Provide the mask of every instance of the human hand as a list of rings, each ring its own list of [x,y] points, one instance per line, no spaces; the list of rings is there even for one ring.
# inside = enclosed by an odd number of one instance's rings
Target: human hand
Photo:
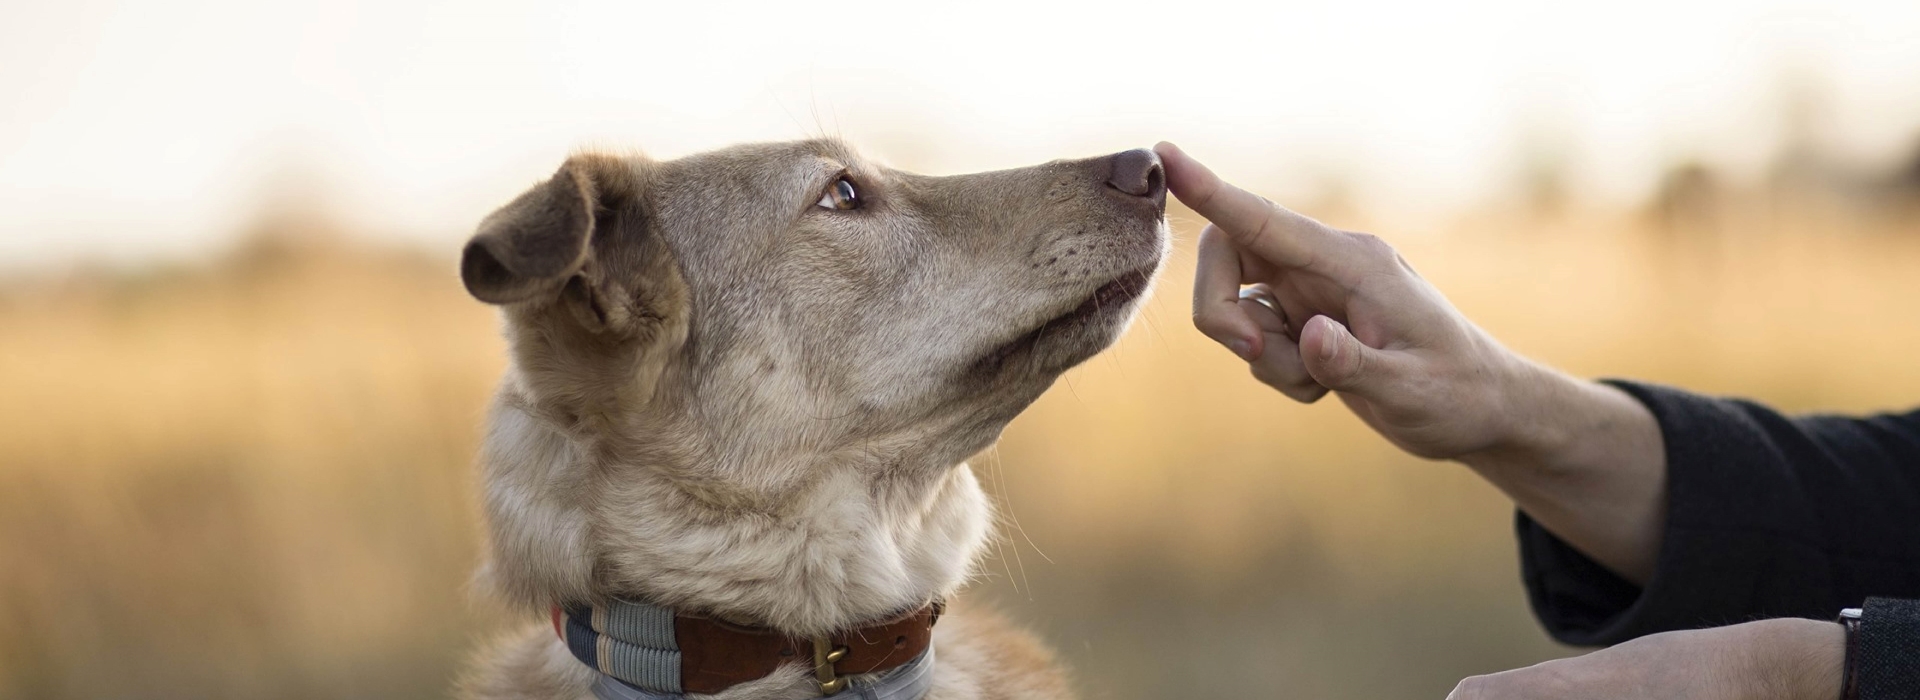
[[[1226,183],[1171,143],[1155,147],[1165,164],[1170,188],[1181,201],[1212,222],[1201,234],[1193,311],[1195,327],[1248,362],[1255,377],[1297,401],[1314,402],[1331,389],[1362,420],[1401,449],[1427,458],[1457,458],[1496,447],[1519,436],[1515,397],[1544,372],[1474,326],[1388,244],[1372,235],[1339,231]]]
[[[1844,658],[1844,630],[1836,623],[1799,619],[1776,619],[1715,628],[1651,635],[1582,656],[1546,662],[1530,667],[1462,680],[1449,696],[1449,700],[1827,700],[1840,696]]]
[[[1642,404],[1614,387],[1575,379],[1512,352],[1468,320],[1390,246],[1375,236],[1336,230],[1231,185],[1169,143],[1155,147],[1165,166],[1170,189],[1182,202],[1211,221],[1199,238],[1193,316],[1197,328],[1247,361],[1254,377],[1297,401],[1314,402],[1330,390],[1367,425],[1401,449],[1424,458],[1461,460],[1507,494],[1539,523],[1630,581],[1645,582],[1651,576],[1661,540],[1665,502],[1665,452],[1658,424]]]

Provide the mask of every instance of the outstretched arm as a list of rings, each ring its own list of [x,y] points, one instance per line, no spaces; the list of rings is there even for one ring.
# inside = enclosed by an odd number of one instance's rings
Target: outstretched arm
[[[1920,598],[1920,412],[1867,418],[1786,417],[1762,406],[1634,383],[1581,381],[1516,355],[1468,321],[1387,244],[1372,236],[1335,230],[1230,185],[1169,144],[1160,145],[1172,192],[1212,223],[1201,235],[1194,302],[1195,326],[1245,360],[1257,379],[1304,403],[1332,393],[1376,432],[1413,455],[1462,462],[1509,495],[1518,507],[1523,571],[1535,611],[1555,638],[1577,645],[1620,644],[1610,650],[1466,681],[1454,692],[1457,698],[1828,698],[1840,685],[1843,634],[1835,623],[1765,617],[1828,617],[1871,596]],[[1920,687],[1920,669],[1910,650],[1920,647],[1920,603],[1880,600],[1883,622],[1858,648],[1870,662],[1858,678],[1861,689]]]
[[[1313,402],[1330,391],[1383,437],[1416,456],[1462,461],[1505,492],[1535,521],[1630,581],[1646,582],[1658,554],[1663,526],[1665,467],[1660,431],[1648,409],[1617,388],[1573,378],[1516,355],[1469,321],[1387,244],[1371,235],[1339,231],[1233,186],[1170,144],[1160,145],[1171,188],[1181,201],[1212,222],[1201,234],[1194,303],[1195,326],[1248,362],[1255,377],[1298,401]]]

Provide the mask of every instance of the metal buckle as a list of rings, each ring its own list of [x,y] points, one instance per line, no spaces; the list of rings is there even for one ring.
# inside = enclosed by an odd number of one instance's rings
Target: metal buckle
[[[832,647],[830,639],[825,636],[814,636],[812,640],[815,677],[823,696],[832,696],[847,688],[847,679],[837,677],[833,665],[846,656],[849,650],[845,647]]]

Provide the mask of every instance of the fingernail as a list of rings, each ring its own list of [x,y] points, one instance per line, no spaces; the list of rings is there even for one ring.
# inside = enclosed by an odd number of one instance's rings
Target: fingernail
[[[1321,342],[1319,351],[1323,360],[1330,362],[1335,358],[1338,352],[1338,335],[1332,332],[1328,332],[1323,335]]]
[[[1252,345],[1248,340],[1236,338],[1228,341],[1226,344],[1235,354],[1244,360],[1250,362],[1255,359],[1252,355]]]

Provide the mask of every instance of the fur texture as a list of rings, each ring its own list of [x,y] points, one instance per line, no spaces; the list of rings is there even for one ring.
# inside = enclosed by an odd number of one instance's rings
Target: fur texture
[[[556,602],[628,597],[806,636],[857,626],[957,592],[989,537],[991,508],[964,459],[983,448],[1063,371],[1105,348],[1123,329],[1165,253],[1163,188],[1141,197],[1112,187],[1116,157],[1061,161],[1024,169],[938,178],[903,173],[864,161],[838,141],[745,145],[668,162],[586,153],[485,220],[462,256],[462,278],[476,298],[502,305],[513,364],[498,393],[482,458],[491,551],[481,580],[508,602],[540,613]],[[937,628],[938,677],[932,700],[1069,697],[1046,650],[995,617],[959,607]],[[461,687],[475,698],[584,698],[590,677],[542,623],[486,650]],[[798,666],[716,696],[728,700],[813,697],[805,669]],[[844,177],[859,195],[857,209],[820,206]]]

